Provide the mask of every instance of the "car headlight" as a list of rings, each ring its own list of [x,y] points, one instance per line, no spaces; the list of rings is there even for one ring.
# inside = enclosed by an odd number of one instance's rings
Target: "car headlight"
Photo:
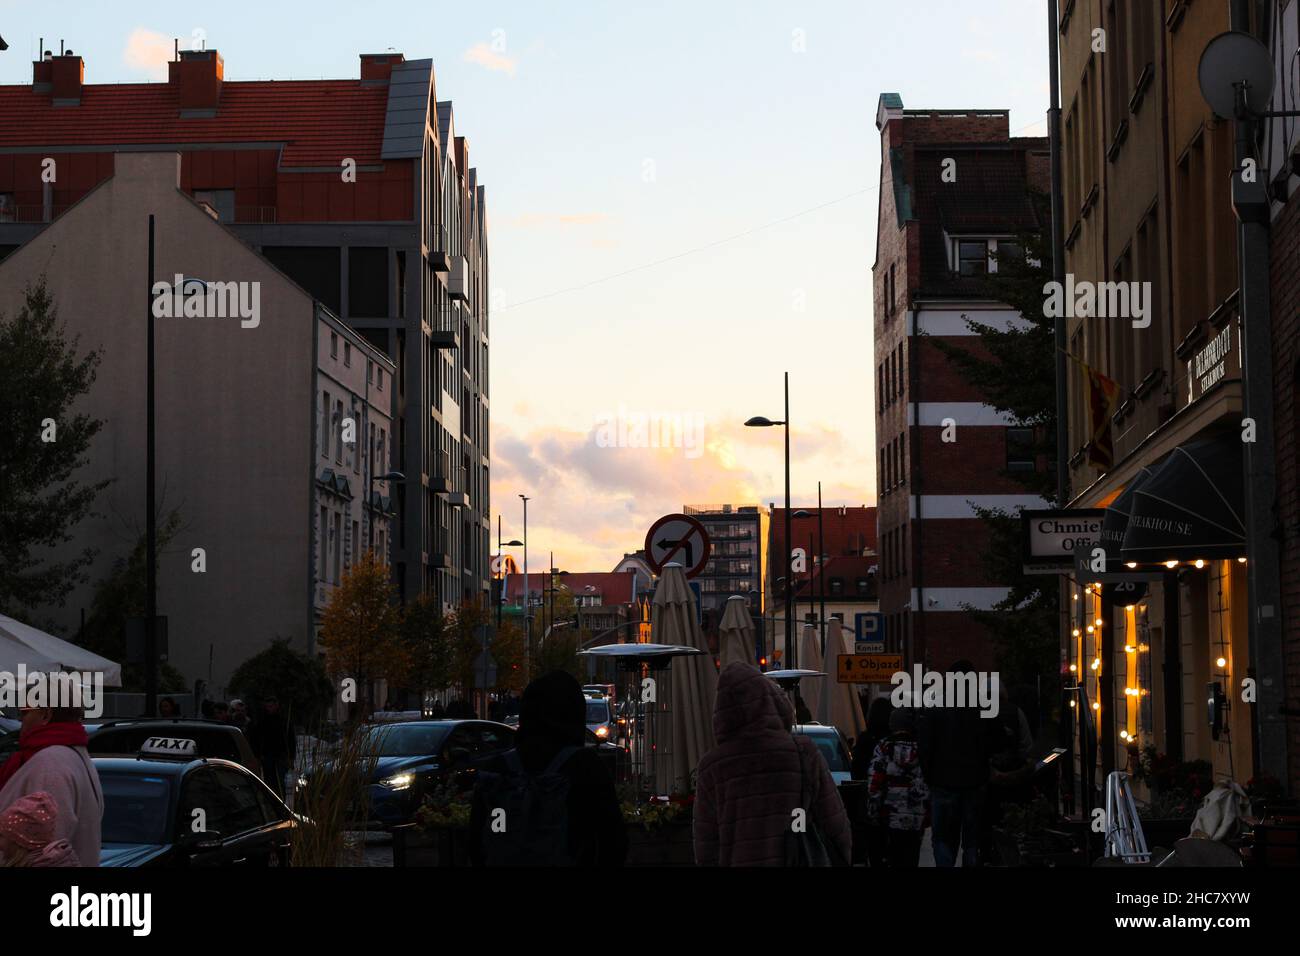
[[[598,738],[607,738],[609,734],[609,727],[602,725],[596,729],[595,733]]]
[[[380,784],[385,787],[392,790],[402,790],[410,788],[414,781],[415,777],[413,773],[407,772],[403,772],[388,777],[381,780]]]

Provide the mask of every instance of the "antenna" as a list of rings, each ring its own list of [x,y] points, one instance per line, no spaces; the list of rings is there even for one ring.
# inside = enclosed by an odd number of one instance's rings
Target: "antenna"
[[[1263,116],[1271,100],[1274,81],[1274,69],[1271,56],[1266,46],[1252,35],[1238,31],[1228,31],[1212,39],[1202,54],[1198,69],[1198,79],[1202,96],[1215,113],[1223,118],[1240,119]]]

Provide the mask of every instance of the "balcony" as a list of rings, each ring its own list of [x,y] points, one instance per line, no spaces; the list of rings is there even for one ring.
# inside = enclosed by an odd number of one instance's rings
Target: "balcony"
[[[432,271],[445,273],[449,272],[451,267],[450,262],[451,258],[448,251],[448,239],[447,232],[444,226],[438,225],[431,228],[431,247],[429,251],[429,263]]]
[[[448,286],[448,295],[453,299],[468,303],[470,295],[470,285],[471,281],[467,261],[464,256],[451,256]]]
[[[452,491],[452,483],[450,468],[449,455],[445,452],[434,452],[434,472],[429,479],[429,489],[437,494],[446,494]]]
[[[431,568],[443,570],[448,570],[453,567],[453,563],[451,555],[441,548],[437,548],[428,554],[428,563]]]

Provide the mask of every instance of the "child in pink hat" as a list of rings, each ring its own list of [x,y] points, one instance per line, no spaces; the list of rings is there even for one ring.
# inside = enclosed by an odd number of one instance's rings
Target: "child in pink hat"
[[[39,791],[19,799],[0,815],[0,866],[56,867],[75,867],[81,864],[67,840],[54,840],[57,806],[48,792]]]

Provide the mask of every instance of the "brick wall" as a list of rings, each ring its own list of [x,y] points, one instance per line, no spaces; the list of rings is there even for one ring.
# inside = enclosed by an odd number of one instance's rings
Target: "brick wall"
[[[1281,578],[1283,597],[1283,634],[1286,676],[1286,705],[1293,711],[1300,709],[1300,471],[1297,466],[1300,461],[1300,398],[1300,198],[1294,198],[1273,225],[1271,255],[1275,413],[1276,473],[1280,520],[1284,530],[1281,552]],[[1291,793],[1300,793],[1300,717],[1288,718],[1288,757]]]

